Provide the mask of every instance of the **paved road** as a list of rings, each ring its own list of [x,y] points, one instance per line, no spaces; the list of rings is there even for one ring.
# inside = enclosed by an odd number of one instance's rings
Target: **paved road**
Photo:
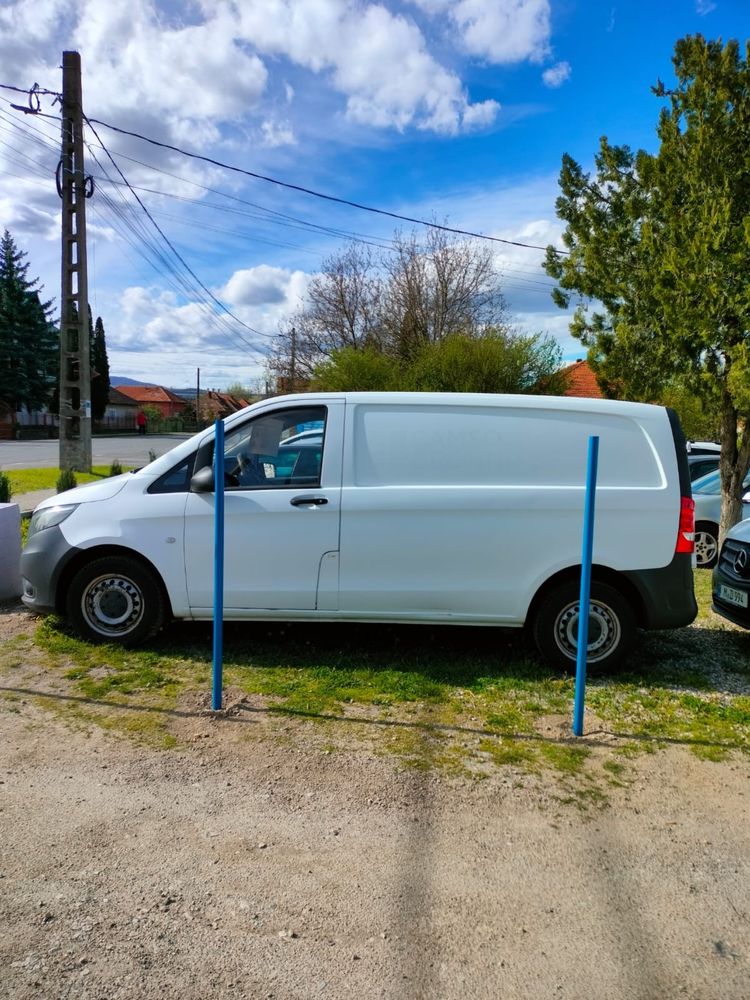
[[[95,437],[92,442],[93,465],[109,465],[115,460],[119,460],[123,466],[144,466],[149,460],[149,452],[153,451],[159,457],[190,435],[184,434],[164,435],[101,437]],[[0,441],[0,470],[7,471],[23,468],[57,468],[59,463],[59,442],[55,440],[35,440],[33,441]]]

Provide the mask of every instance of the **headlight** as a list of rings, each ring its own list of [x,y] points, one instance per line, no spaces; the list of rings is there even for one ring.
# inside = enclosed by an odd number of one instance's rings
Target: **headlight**
[[[29,539],[38,532],[45,529],[59,524],[72,514],[78,505],[64,505],[44,508],[33,513],[29,526],[27,538]]]

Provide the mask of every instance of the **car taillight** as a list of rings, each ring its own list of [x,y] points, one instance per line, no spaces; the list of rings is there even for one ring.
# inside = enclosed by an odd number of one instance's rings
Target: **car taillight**
[[[695,504],[692,498],[681,497],[681,502],[678,532],[675,553],[687,553],[692,554],[694,551],[694,516]]]

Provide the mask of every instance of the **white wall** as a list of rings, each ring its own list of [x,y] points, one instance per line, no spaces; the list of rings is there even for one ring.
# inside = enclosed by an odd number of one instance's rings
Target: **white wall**
[[[20,539],[20,509],[17,503],[1,503],[0,508],[0,600],[7,600],[20,596],[22,590],[21,586],[20,565],[21,544]]]

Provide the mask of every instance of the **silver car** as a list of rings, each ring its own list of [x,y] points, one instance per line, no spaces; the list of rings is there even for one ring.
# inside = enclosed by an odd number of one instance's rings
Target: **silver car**
[[[692,492],[695,503],[695,543],[696,563],[698,568],[711,568],[716,565],[719,548],[718,542],[721,505],[721,495],[720,474],[718,469],[692,483]],[[746,492],[743,497],[743,518],[750,518],[750,494]],[[747,492],[750,488],[750,473],[747,474],[743,483],[743,490]]]

